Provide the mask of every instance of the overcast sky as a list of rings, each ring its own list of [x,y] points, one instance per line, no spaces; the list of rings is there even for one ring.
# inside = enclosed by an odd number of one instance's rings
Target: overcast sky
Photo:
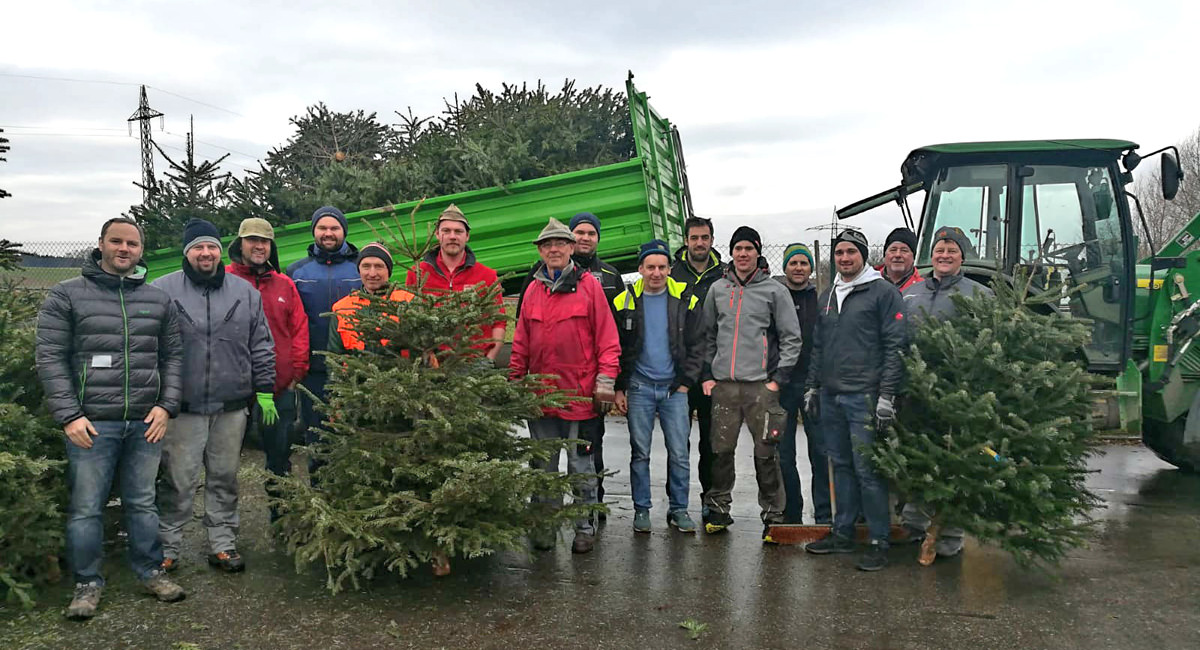
[[[1178,141],[1200,126],[1200,89],[1193,63],[1200,3],[1156,1],[866,2],[600,2],[355,2],[342,9],[327,1],[90,2],[42,0],[6,6],[0,48],[0,124],[13,147],[0,167],[0,186],[15,196],[0,201],[0,237],[20,241],[95,240],[99,223],[140,201],[140,150],[125,121],[137,106],[137,84],[148,84],[151,105],[166,114],[165,129],[153,137],[172,153],[181,153],[189,115],[195,115],[198,154],[209,159],[231,152],[225,167],[240,174],[291,134],[288,119],[320,100],[339,111],[363,109],[393,123],[395,110],[435,114],[446,96],[471,94],[476,82],[496,89],[502,82],[545,81],[553,88],[569,77],[581,85],[622,87],[627,71],[682,133],[696,212],[716,219],[719,243],[741,222],[756,225],[768,243],[818,239],[811,227],[829,222],[832,209],[897,184],[903,156],[918,146],[947,141],[1089,137],[1124,138],[1152,149]],[[875,242],[898,223],[898,212],[887,208],[855,219]]]

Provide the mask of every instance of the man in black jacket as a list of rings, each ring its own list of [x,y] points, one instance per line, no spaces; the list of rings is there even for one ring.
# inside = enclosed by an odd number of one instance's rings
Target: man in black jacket
[[[806,415],[819,419],[825,450],[833,462],[837,509],[830,536],[809,544],[805,550],[817,554],[854,552],[854,523],[861,511],[866,520],[870,535],[870,548],[857,564],[859,570],[876,571],[886,567],[890,520],[887,486],[863,451],[885,432],[895,417],[894,399],[903,379],[902,352],[906,343],[903,303],[899,291],[876,270],[864,264],[868,253],[866,237],[857,231],[845,230],[834,239],[834,258],[838,273],[832,286],[820,295],[805,401]]]
[[[687,219],[684,230],[685,246],[678,249],[670,274],[671,278],[687,285],[702,307],[711,286],[724,275],[725,267],[718,254],[713,248],[713,226],[711,220],[694,216]],[[694,413],[698,423],[699,435],[698,477],[700,482],[702,503],[712,484],[712,472],[713,454],[711,450],[712,398],[701,390],[699,385],[693,385],[688,393],[689,419]],[[703,506],[703,514],[707,516],[707,506]]]
[[[144,241],[140,227],[128,218],[113,218],[104,224],[97,247],[85,261],[80,276],[60,283],[50,291],[39,313],[36,346],[37,372],[43,384],[51,414],[66,434],[70,499],[67,509],[67,556],[76,586],[67,616],[76,620],[93,617],[105,582],[101,575],[103,531],[102,511],[119,465],[121,474],[120,490],[131,565],[146,589],[160,600],[171,602],[185,598],[185,591],[167,579],[160,569],[163,556],[158,537],[159,520],[155,504],[155,481],[167,422],[180,408],[184,350],[178,318],[167,293],[145,284],[145,267],[140,264]]]

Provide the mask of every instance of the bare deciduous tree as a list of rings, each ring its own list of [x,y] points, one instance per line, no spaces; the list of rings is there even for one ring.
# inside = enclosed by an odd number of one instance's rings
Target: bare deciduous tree
[[[1169,239],[1190,221],[1195,215],[1200,214],[1200,127],[1177,144],[1180,156],[1179,164],[1185,176],[1175,200],[1168,201],[1163,198],[1161,188],[1161,173],[1158,159],[1147,161],[1134,187],[1134,191],[1140,200],[1154,246],[1160,250]],[[1142,254],[1148,253],[1146,242],[1142,242]]]

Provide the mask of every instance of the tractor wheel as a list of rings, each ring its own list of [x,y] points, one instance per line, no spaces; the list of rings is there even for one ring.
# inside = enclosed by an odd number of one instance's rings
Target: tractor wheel
[[[1187,418],[1185,414],[1169,424],[1146,418],[1143,423],[1143,443],[1161,459],[1189,473],[1195,473],[1200,472],[1200,445],[1195,444],[1185,445],[1183,441],[1185,425]]]

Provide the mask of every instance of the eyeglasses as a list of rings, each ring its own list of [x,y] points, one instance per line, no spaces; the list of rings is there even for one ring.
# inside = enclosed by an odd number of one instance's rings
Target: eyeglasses
[[[572,242],[560,239],[551,239],[540,242],[537,244],[540,249],[557,248],[565,248],[570,246]]]

